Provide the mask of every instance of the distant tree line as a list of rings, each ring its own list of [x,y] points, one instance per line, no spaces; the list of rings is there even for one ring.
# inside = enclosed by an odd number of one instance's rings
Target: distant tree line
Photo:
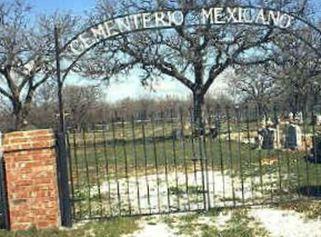
[[[143,120],[148,119],[152,114],[155,118],[175,116],[182,112],[190,114],[192,107],[192,98],[182,99],[171,95],[161,99],[145,98],[127,98],[114,102],[108,102],[106,101],[103,87],[95,86],[77,86],[71,85],[64,88],[63,94],[65,109],[65,117],[67,125],[74,128],[80,128],[83,126],[89,126],[93,124],[106,123],[116,120],[124,119],[129,120],[133,118],[136,120]],[[45,128],[56,127],[58,122],[57,93],[57,89],[54,82],[46,82],[36,93],[34,102],[31,104],[29,114],[28,113],[26,128]],[[2,131],[14,130],[15,126],[10,109],[9,105],[2,104],[0,119],[0,127]],[[218,105],[223,106],[227,105],[231,107],[233,103],[232,99],[227,96],[216,97],[209,95],[205,99],[208,110]]]

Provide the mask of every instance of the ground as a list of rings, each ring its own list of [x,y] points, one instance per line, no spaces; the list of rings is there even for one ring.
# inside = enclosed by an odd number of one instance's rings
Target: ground
[[[150,218],[146,218],[140,222],[141,229],[125,237],[161,237],[166,236],[170,237],[179,236],[194,237],[198,236],[205,237],[253,237],[294,237],[304,237],[308,236],[317,237],[321,237],[321,215],[315,214],[321,210],[319,202],[319,208],[313,213],[316,215],[311,215],[311,210],[306,209],[307,213],[300,213],[296,211],[279,207],[262,207],[258,208],[215,211],[203,214],[187,214],[163,216]]]
[[[83,222],[75,224],[72,229],[49,230],[43,231],[32,230],[20,232],[14,232],[0,231],[0,237],[72,237],[80,236],[89,237],[171,237],[177,236],[186,237],[202,236],[200,237],[264,237],[321,237],[321,201],[303,201],[295,203],[278,205],[277,206],[229,209],[212,209],[207,212],[195,212],[165,215],[157,215],[138,218],[118,218],[102,221]]]

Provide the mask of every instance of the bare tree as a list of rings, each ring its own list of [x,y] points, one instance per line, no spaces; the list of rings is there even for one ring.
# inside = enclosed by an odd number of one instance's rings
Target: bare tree
[[[32,13],[31,8],[24,0],[15,0],[11,2],[4,2],[0,3],[0,61],[0,93],[10,102],[12,112],[14,119],[14,129],[21,129],[28,124],[26,120],[29,114],[36,90],[52,76],[55,70],[53,66],[54,59],[53,28],[52,22],[65,22],[64,26],[72,24],[72,21],[56,16],[41,17],[39,22],[35,22],[31,20]]]
[[[229,87],[233,89],[238,97],[237,99],[239,103],[242,102],[253,102],[256,106],[260,115],[264,115],[267,117],[268,108],[272,101],[277,97],[279,93],[279,89],[276,85],[273,78],[265,73],[264,66],[260,65],[261,66],[256,66],[246,67],[239,70],[236,70],[233,76],[229,78],[229,82],[228,83]]]
[[[317,55],[303,43],[291,36],[282,36],[283,40],[279,40],[277,44],[278,50],[276,57],[276,62],[267,64],[261,72],[267,76],[274,79],[275,87],[279,88],[278,93],[286,106],[290,108],[291,112],[296,113],[300,111],[307,112],[308,108],[307,107],[309,103],[316,103],[315,98],[320,93],[321,73],[321,69],[320,62],[321,58]],[[302,34],[309,34],[308,29],[306,31],[302,31]]]
[[[185,22],[180,26],[176,26],[168,30],[157,30],[145,32],[133,33],[129,35],[123,35],[112,41],[105,42],[95,49],[92,54],[88,54],[84,63],[77,64],[79,71],[88,77],[99,74],[109,78],[116,74],[125,76],[132,71],[139,71],[143,84],[149,83],[158,78],[172,78],[185,85],[191,92],[193,96],[193,112],[196,131],[203,127],[202,117],[205,96],[211,86],[221,74],[229,68],[239,65],[252,65],[269,61],[273,56],[269,46],[273,43],[275,36],[281,32],[270,26],[262,26],[234,25],[230,24],[187,27]],[[117,4],[112,4],[108,1],[100,1],[97,8],[101,16],[109,16],[120,15],[130,12],[152,11],[159,9],[172,10],[178,7],[183,10],[184,15],[190,14],[195,18],[191,9],[200,6],[222,6],[246,3],[249,1],[236,0],[230,1],[139,1],[127,0]],[[294,5],[284,1],[278,4],[271,3],[279,9],[285,9]],[[91,64],[87,65],[89,59]]]
[[[99,104],[99,101],[103,98],[103,94],[101,90],[98,86],[65,86],[63,93],[64,102],[66,111],[68,114],[71,125],[78,127],[85,123],[91,110],[95,110]]]
[[[11,3],[1,3],[0,8],[0,18],[2,19],[0,27],[1,32],[0,43],[0,82],[1,80],[0,93],[11,102],[12,112],[15,118],[14,129],[22,129],[24,121],[28,115],[34,94],[36,89],[49,78],[49,73],[43,73],[49,69],[48,60],[48,55],[45,38],[43,38],[33,30],[29,22],[30,7],[23,1],[17,0]]]
[[[28,121],[31,121],[30,124],[31,125],[38,128],[49,128],[56,124],[57,118],[56,119],[57,109],[57,84],[55,80],[49,79],[36,91],[29,116],[28,117]]]

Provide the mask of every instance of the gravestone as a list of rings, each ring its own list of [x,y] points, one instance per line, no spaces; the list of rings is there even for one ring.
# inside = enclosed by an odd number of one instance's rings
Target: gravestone
[[[172,137],[175,139],[179,140],[183,140],[184,136],[183,131],[180,129],[174,129],[172,133]]]
[[[278,125],[280,124],[281,120],[281,116],[279,115],[275,115],[273,118],[273,124]]]
[[[285,143],[285,148],[288,149],[299,149],[302,145],[302,134],[301,129],[298,125],[290,124],[286,126]]]
[[[221,118],[219,116],[215,116],[214,119],[214,126],[219,130],[221,127]]]
[[[299,124],[303,124],[304,120],[303,122],[303,113],[302,112],[298,112],[295,117],[295,119]]]
[[[261,148],[264,149],[274,149],[275,142],[274,144],[275,138],[275,129],[271,128],[263,128],[259,130],[258,134],[262,137],[261,142]]]
[[[321,125],[321,115],[316,115],[315,118],[315,125],[317,125],[317,126]]]
[[[273,122],[271,118],[269,117],[267,120],[266,125],[269,126],[273,126],[274,123]]]
[[[280,127],[281,126],[277,125],[274,127],[270,126],[266,127],[263,128],[258,131],[259,136],[257,138],[257,144],[263,149],[277,149],[281,148],[281,142]]]
[[[191,123],[188,121],[187,121],[184,126],[184,130],[187,131],[189,131],[191,128]]]
[[[280,149],[282,147],[281,142],[281,136],[282,138],[281,133],[280,126],[281,125],[277,124],[275,130],[274,146],[275,148]]]
[[[267,126],[267,120],[265,116],[263,116],[263,118],[261,122],[261,125],[263,128]]]
[[[313,146],[311,150],[311,155],[308,156],[308,161],[312,162],[313,163],[321,163],[321,135],[319,134],[312,138],[313,142]]]
[[[210,135],[212,139],[215,139],[219,134],[219,129],[215,127],[210,127],[209,130]]]

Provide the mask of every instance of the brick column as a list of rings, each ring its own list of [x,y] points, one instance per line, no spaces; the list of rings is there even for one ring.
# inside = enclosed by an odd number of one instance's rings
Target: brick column
[[[56,163],[55,144],[55,138],[52,130],[37,130],[33,131],[28,131],[16,132],[5,134],[3,144],[7,189],[9,212],[10,230],[24,230],[34,226],[39,229],[59,227],[60,222],[59,206]]]

